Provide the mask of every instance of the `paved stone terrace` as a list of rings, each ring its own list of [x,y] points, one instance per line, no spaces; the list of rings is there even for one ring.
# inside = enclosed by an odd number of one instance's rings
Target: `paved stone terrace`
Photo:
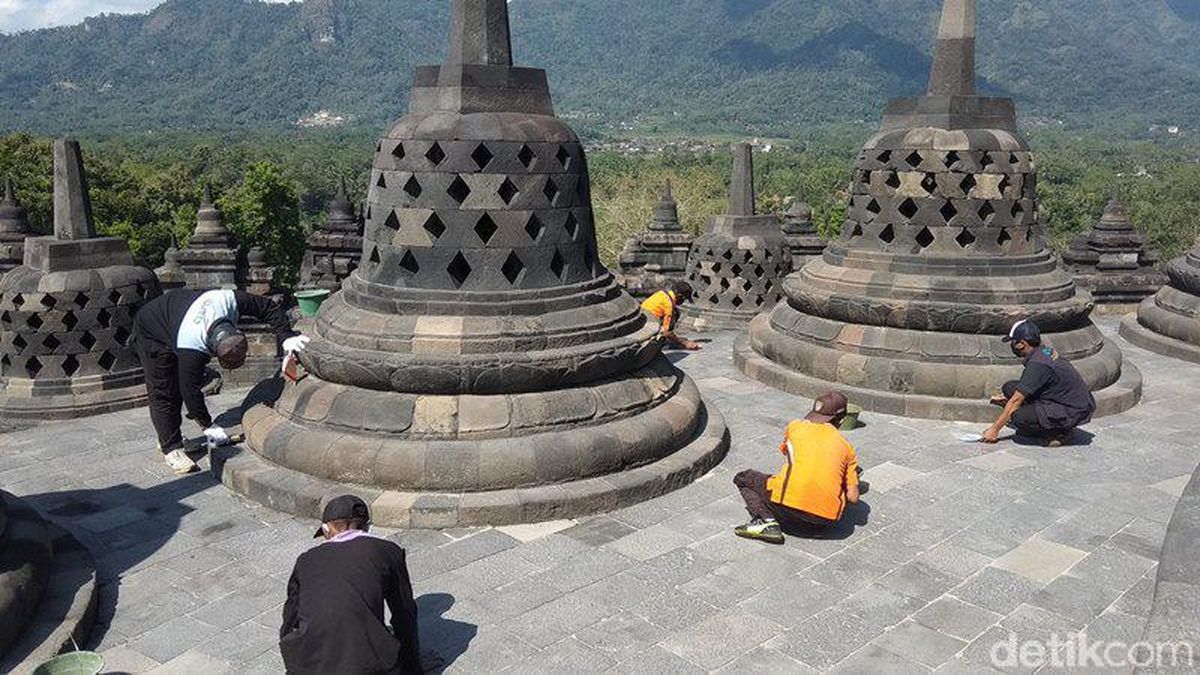
[[[422,646],[439,651],[451,672],[749,672],[985,670],[992,645],[1014,633],[1022,641],[1086,629],[1092,639],[1136,641],[1146,623],[1161,542],[1174,505],[1200,459],[1195,433],[1200,424],[1194,393],[1200,368],[1121,345],[1147,376],[1145,403],[1127,413],[1092,424],[1090,445],[1051,450],[1005,442],[991,448],[959,440],[981,426],[870,416],[852,436],[871,486],[851,525],[834,540],[796,540],[775,548],[734,538],[730,528],[746,519],[730,477],[744,467],[775,471],[782,426],[807,409],[807,402],[748,381],[732,367],[730,334],[679,360],[728,419],[734,442],[728,458],[707,477],[677,493],[609,515],[581,521],[485,530],[386,532],[407,548],[422,613]],[[181,479],[169,475],[154,453],[148,416],[141,410],[0,435],[0,483],[85,541],[97,557],[102,581],[100,619],[91,646],[104,654],[109,672],[282,672],[275,636],[293,558],[312,544],[313,523],[278,514],[235,497],[206,473]],[[213,407],[236,407],[240,396],[226,394]]]

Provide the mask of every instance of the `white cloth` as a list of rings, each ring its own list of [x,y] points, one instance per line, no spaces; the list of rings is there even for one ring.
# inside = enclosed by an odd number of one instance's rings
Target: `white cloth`
[[[213,325],[225,319],[236,325],[239,319],[236,297],[232,290],[213,290],[201,294],[192,304],[187,311],[178,333],[176,348],[192,350],[212,355],[207,344],[208,334]]]

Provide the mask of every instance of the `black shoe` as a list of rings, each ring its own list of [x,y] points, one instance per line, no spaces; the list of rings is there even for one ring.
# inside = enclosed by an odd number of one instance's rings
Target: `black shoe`
[[[783,544],[785,540],[783,533],[777,521],[773,519],[766,520],[762,519],[755,519],[750,522],[735,529],[735,534],[740,537],[776,544]]]

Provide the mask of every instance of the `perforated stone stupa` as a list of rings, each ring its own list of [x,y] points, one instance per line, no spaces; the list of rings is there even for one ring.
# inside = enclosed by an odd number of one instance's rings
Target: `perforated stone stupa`
[[[309,235],[301,269],[301,289],[324,289],[335,291],[341,288],[342,283],[360,264],[363,247],[363,224],[347,196],[346,187],[343,179],[334,200],[330,202],[328,220]]]
[[[787,298],[769,314],[758,317],[735,348],[735,362],[751,377],[796,394],[815,395],[835,387],[865,408],[903,416],[989,421],[998,413],[986,400],[1021,371],[1020,363],[1000,339],[1017,319],[1032,318],[1043,328],[1047,342],[1074,363],[1095,393],[1101,415],[1132,407],[1140,397],[1141,377],[1089,320],[1093,299],[1062,270],[1040,234],[1034,163],[1026,143],[1018,134],[1012,100],[977,96],[974,83],[975,3],[971,0],[945,0],[929,90],[924,97],[890,102],[880,131],[866,143],[857,160],[845,229],[820,258],[788,277],[784,285]]]
[[[144,303],[161,293],[152,271],[134,265],[127,243],[119,238],[97,238],[79,145],[76,141],[60,140],[54,143],[54,236],[26,238],[23,265],[0,277],[0,417],[15,419],[57,419],[78,417],[143,405],[146,399],[140,364],[133,345],[133,316]]]
[[[31,234],[26,211],[16,197],[12,182],[9,178],[5,183],[4,199],[0,204],[0,275],[23,264],[24,239]]]
[[[1134,344],[1161,354],[1200,363],[1200,239],[1195,247],[1181,257],[1170,262],[1167,267],[1168,284],[1151,297],[1142,301],[1137,310],[1136,316],[1126,318],[1121,325],[1120,334]]]
[[[770,309],[782,296],[782,281],[792,269],[792,261],[788,246],[782,235],[778,219],[773,215],[756,215],[752,151],[750,144],[733,145],[733,165],[728,213],[711,217],[705,233],[696,238],[689,253],[686,278],[695,292],[693,302],[683,306],[682,324],[693,330],[701,330],[741,327],[761,312]]]
[[[1114,198],[1107,205],[1101,218],[1089,232],[1078,235],[1063,256],[1064,263],[1079,286],[1090,291],[1097,304],[1097,309],[1113,313],[1124,313],[1158,291],[1168,279],[1157,267],[1160,258],[1158,252],[1146,247],[1146,235],[1135,230],[1122,203]]]
[[[784,214],[782,219],[781,230],[787,243],[792,256],[792,265],[794,270],[798,270],[810,260],[821,256],[827,244],[820,236],[816,226],[812,220],[812,208],[804,201],[794,200]]]
[[[636,297],[646,297],[664,288],[670,282],[684,279],[688,255],[694,237],[684,230],[679,220],[677,203],[672,194],[671,185],[667,182],[655,207],[653,218],[646,231],[632,238],[626,245],[619,258],[620,279],[626,290]]]
[[[443,66],[417,69],[408,115],[396,122],[378,144],[367,202],[363,263],[322,307],[307,333],[313,338],[301,359],[310,376],[285,390],[273,408],[255,407],[245,415],[248,452],[216,459],[225,484],[277,508],[311,517],[319,515],[322,498],[352,489],[370,501],[375,522],[390,526],[438,527],[539,521],[599,512],[667,492],[700,475],[722,458],[729,442],[721,415],[704,404],[694,384],[660,355],[655,328],[597,258],[586,158],[575,133],[554,115],[544,70],[512,67],[507,4],[502,0],[453,0],[450,53]]]

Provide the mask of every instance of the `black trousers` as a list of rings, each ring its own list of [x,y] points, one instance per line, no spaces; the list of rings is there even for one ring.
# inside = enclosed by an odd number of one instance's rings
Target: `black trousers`
[[[1013,414],[1011,425],[1015,428],[1019,435],[1036,438],[1044,438],[1064,435],[1069,433],[1071,429],[1048,428],[1042,425],[1033,402],[1028,400]],[[1006,398],[1011,399],[1017,391],[1018,381],[1011,381],[1003,384],[1002,391]]]
[[[752,519],[775,519],[785,531],[808,530],[835,525],[835,521],[831,521],[814,515],[773,502],[770,498],[767,482],[770,476],[754,470],[746,470],[735,475],[734,482],[742,497],[748,512]]]
[[[164,454],[184,447],[181,429],[183,400],[179,386],[177,357],[173,349],[156,341],[145,338],[140,327],[135,324],[138,354],[143,368],[149,403],[150,418],[157,434],[160,448]]]

